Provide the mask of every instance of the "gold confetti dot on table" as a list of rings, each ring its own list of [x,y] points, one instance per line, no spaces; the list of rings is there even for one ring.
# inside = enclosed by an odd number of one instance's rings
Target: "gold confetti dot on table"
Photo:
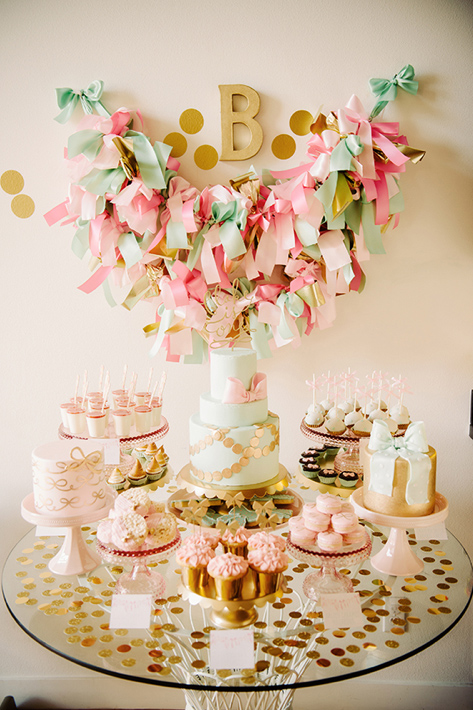
[[[127,658],[122,661],[122,666],[129,668],[134,666],[136,664],[136,660],[132,658]]]
[[[339,660],[341,664],[342,665],[346,667],[351,667],[355,664],[354,663],[353,659],[347,658],[343,658]]]
[[[94,645],[97,639],[95,639],[97,638],[92,636],[90,637],[84,638],[81,642],[81,646],[86,647],[90,647]]]
[[[295,141],[293,137],[287,134],[280,134],[274,138],[271,145],[271,149],[274,156],[279,159],[284,160],[288,159],[293,155],[296,149],[296,145]]]
[[[363,644],[363,648],[366,650],[374,650],[377,648],[376,644],[375,644],[371,642],[367,642]]]
[[[333,636],[335,636],[337,638],[344,638],[346,635],[347,634],[343,631],[339,630],[335,630],[334,632],[333,630]]]
[[[315,639],[317,643],[321,645],[325,645],[329,643],[329,639],[328,639],[325,637],[319,637]]]
[[[216,150],[213,146],[207,145],[202,145],[197,148],[194,154],[194,161],[197,167],[203,170],[208,170],[214,168],[218,161],[218,154]]]
[[[67,638],[67,642],[72,644],[80,642],[80,636],[76,635],[72,636],[70,636]]]
[[[191,665],[195,668],[197,669],[201,669],[205,667],[206,665],[206,663],[202,660],[194,660]]]
[[[109,657],[113,655],[113,651],[110,649],[103,649],[98,652],[98,656],[104,658],[105,658]]]
[[[352,634],[354,638],[361,639],[365,638],[366,636],[366,634],[362,632],[353,632]]]
[[[265,670],[270,667],[270,662],[262,660],[256,662],[255,668],[256,672],[261,672]]]
[[[439,607],[438,610],[439,611],[444,614],[449,614],[451,613],[451,609],[447,607],[441,606],[443,607]]]
[[[346,650],[350,653],[356,653],[360,652],[360,648],[358,646],[354,645],[348,645]]]
[[[179,123],[182,130],[186,133],[191,134],[195,134],[199,132],[202,128],[204,124],[204,119],[200,111],[191,108],[182,112],[179,119]]]
[[[332,650],[331,648],[331,653],[336,656],[340,657],[344,655],[345,655],[345,651],[341,648],[333,648]]]
[[[27,597],[16,598],[15,602],[17,605],[24,604],[28,601]]]
[[[182,660],[183,659],[179,656],[172,656],[167,660],[172,664],[177,664],[181,662]]]
[[[110,634],[106,634],[102,636],[101,636],[99,640],[103,643],[110,643],[115,638]]]
[[[140,647],[144,644],[144,640],[140,638],[135,638],[137,639],[132,639],[130,642],[131,646],[136,647]]]
[[[445,582],[447,582],[449,584],[454,584],[458,582],[458,580],[457,579],[452,577],[447,577],[449,578],[445,578]]]
[[[170,132],[164,139],[164,143],[172,147],[171,156],[175,158],[181,157],[187,150],[187,141],[185,137],[181,134],[177,132]]]
[[[24,187],[24,178],[18,171],[14,170],[7,170],[1,175],[0,180],[0,185],[3,190],[8,194],[15,195],[22,191]]]
[[[316,661],[317,665],[318,665],[322,667],[328,667],[332,664],[331,663],[328,659],[320,658]]]
[[[37,604],[38,600],[36,599],[31,598],[27,600],[26,603],[28,606],[32,606],[36,604]]]
[[[116,629],[115,632],[114,632],[116,636],[124,636],[128,634],[128,630],[126,629]]]
[[[160,672],[161,675],[166,675],[164,676],[171,674],[172,670],[171,668],[167,667],[163,667],[161,671]]]

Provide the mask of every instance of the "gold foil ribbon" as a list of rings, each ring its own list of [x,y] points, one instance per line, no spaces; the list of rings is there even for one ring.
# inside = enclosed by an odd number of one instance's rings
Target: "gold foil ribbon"
[[[138,175],[139,171],[138,163],[134,154],[131,148],[123,138],[117,136],[111,140],[117,148],[120,155],[120,161],[127,178],[131,180]]]
[[[314,283],[307,285],[296,291],[296,294],[307,304],[312,307],[317,307],[321,306],[325,304],[325,299],[322,291],[320,286],[316,280]]]

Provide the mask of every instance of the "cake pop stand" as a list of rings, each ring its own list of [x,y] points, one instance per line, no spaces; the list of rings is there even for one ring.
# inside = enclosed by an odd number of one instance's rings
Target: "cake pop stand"
[[[369,557],[373,545],[366,530],[366,538],[363,545],[351,545],[341,552],[335,553],[327,553],[320,550],[316,545],[308,548],[303,548],[293,543],[289,535],[287,541],[287,551],[296,559],[307,564],[320,566],[320,570],[308,574],[303,583],[303,591],[308,598],[317,602],[321,594],[346,593],[353,591],[353,584],[349,578],[339,573],[337,569],[357,564]]]
[[[75,516],[63,517],[57,517],[38,513],[34,505],[34,494],[32,493],[25,497],[21,505],[21,513],[23,518],[29,522],[39,526],[65,529],[65,538],[63,544],[56,556],[50,560],[48,567],[55,574],[67,576],[87,573],[96,568],[102,562],[96,554],[84,541],[81,530],[81,526],[94,522],[106,517],[116,498],[116,493],[112,491],[107,491],[104,505],[102,508]]]
[[[115,593],[124,594],[151,594],[155,598],[160,598],[165,595],[166,585],[164,577],[159,573],[151,570],[147,567],[148,563],[166,559],[181,545],[181,538],[178,531],[176,537],[169,543],[158,548],[142,551],[125,551],[116,549],[97,540],[96,545],[97,551],[104,561],[114,564],[126,565],[132,563],[131,571],[123,574],[118,578],[115,588]]]
[[[392,528],[391,529],[388,539],[381,551],[371,558],[371,564],[378,571],[391,575],[397,576],[414,575],[419,573],[423,570],[424,564],[415,554],[409,544],[406,530],[433,526],[444,521],[448,515],[448,500],[436,491],[434,514],[418,517],[401,517],[386,515],[369,510],[363,506],[363,488],[355,491],[351,497],[351,502],[360,518],[375,524]]]

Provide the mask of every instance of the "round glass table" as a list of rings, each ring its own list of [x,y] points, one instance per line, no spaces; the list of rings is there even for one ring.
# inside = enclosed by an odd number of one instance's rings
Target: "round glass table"
[[[65,577],[49,572],[48,563],[62,543],[59,537],[36,536],[34,528],[12,549],[4,568],[2,582],[4,598],[13,617],[26,633],[45,647],[73,662],[102,673],[146,683],[176,687],[183,690],[189,710],[254,707],[254,702],[262,710],[288,710],[296,689],[356,677],[395,664],[425,649],[443,637],[463,617],[472,596],[473,578],[471,561],[459,541],[449,532],[447,540],[416,541],[413,531],[408,531],[408,542],[424,564],[422,572],[410,577],[387,576],[373,569],[368,558],[352,568],[341,569],[341,573],[350,577],[355,591],[359,593],[365,623],[352,628],[324,628],[322,609],[302,592],[304,579],[311,570],[308,564],[292,560],[286,572],[286,587],[275,600],[257,609],[258,619],[254,624],[255,666],[241,670],[212,670],[209,666],[209,640],[212,627],[209,608],[189,604],[180,584],[180,571],[173,558],[152,563],[166,579],[166,596],[153,602],[150,627],[146,629],[109,628],[110,610],[115,584],[124,567],[105,563],[86,575]],[[371,534],[374,554],[382,548],[388,531],[366,523]],[[95,525],[82,527],[87,544],[95,546]],[[187,528],[179,527],[184,537]],[[174,490],[167,486],[167,496]]]

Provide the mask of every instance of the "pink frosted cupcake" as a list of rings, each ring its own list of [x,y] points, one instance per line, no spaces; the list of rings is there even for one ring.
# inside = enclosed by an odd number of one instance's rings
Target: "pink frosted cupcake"
[[[190,591],[200,594],[205,594],[205,588],[208,584],[209,578],[207,568],[208,563],[215,557],[215,553],[210,546],[199,545],[187,544],[178,549],[176,553],[176,562],[180,565],[183,583]]]
[[[289,519],[290,539],[293,544],[305,547],[314,545],[317,537],[317,533],[306,528],[303,518],[299,516],[298,517]]]
[[[287,569],[289,562],[289,557],[283,552],[274,547],[271,548],[267,547],[250,551],[248,554],[248,562],[255,575],[256,592],[258,596],[264,596],[275,593],[280,585],[283,572]]]
[[[346,545],[363,545],[366,541],[366,532],[364,526],[360,524],[358,524],[353,531],[345,534],[343,534],[343,543]]]
[[[316,506],[318,511],[330,515],[335,514],[340,512],[342,505],[342,503],[339,498],[329,493],[325,494],[318,494],[316,501]]]
[[[271,547],[275,547],[281,551],[284,552],[286,548],[286,544],[284,539],[278,535],[268,533],[261,531],[250,536],[248,540],[248,552],[252,550],[268,546]]]
[[[318,534],[317,543],[320,549],[324,552],[337,552],[341,550],[343,543],[343,539],[341,534],[334,532],[323,532]]]
[[[245,527],[243,526],[237,529],[235,533],[231,533],[227,528],[224,533],[221,540],[223,546],[226,553],[230,553],[247,558],[248,533]]]
[[[207,566],[208,573],[214,580],[216,597],[218,600],[229,601],[241,598],[241,594],[243,585],[243,579],[248,569],[248,561],[241,556],[233,554],[229,552],[215,557],[210,560]]]
[[[188,544],[200,545],[209,546],[214,550],[216,549],[221,539],[221,535],[220,531],[213,529],[203,529],[191,535],[184,540],[183,544],[187,545]]]
[[[334,514],[331,519],[331,524],[334,531],[343,535],[344,534],[352,532],[356,527],[358,523],[358,518],[355,513],[342,513]]]

